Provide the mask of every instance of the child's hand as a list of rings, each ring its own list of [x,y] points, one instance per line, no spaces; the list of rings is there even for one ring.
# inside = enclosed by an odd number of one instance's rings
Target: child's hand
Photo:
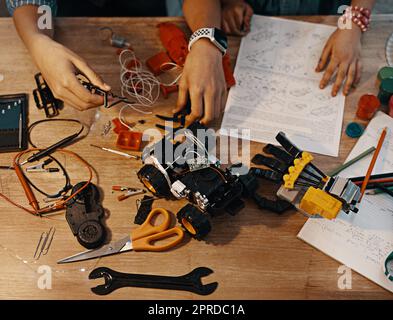
[[[62,45],[56,42],[50,38],[44,35],[39,35],[31,44],[30,49],[32,56],[46,81],[53,92],[55,97],[61,100],[75,108],[81,110],[85,110],[90,108],[97,107],[103,104],[103,97],[91,93],[83,87],[76,77],[75,72],[79,71],[85,75],[93,84],[98,86],[105,91],[109,91],[110,87],[104,83],[102,79],[95,73],[83,59]]]
[[[199,120],[206,125],[210,123],[213,119],[217,118],[221,115],[225,105],[226,97],[226,86],[222,62],[222,53],[207,39],[199,39],[192,47],[187,57],[184,67],[182,76],[179,85],[179,92],[177,106],[173,113],[178,112],[184,108],[189,97],[191,100],[191,113],[187,120],[191,122]]]
[[[223,1],[222,18],[222,27],[224,31],[228,34],[243,36],[249,32],[250,28],[251,18],[253,14],[253,10],[251,6],[243,0],[229,0]]]
[[[336,78],[332,90],[332,96],[336,96],[343,84],[343,94],[348,95],[352,87],[358,84],[360,80],[362,69],[360,58],[361,52],[361,31],[356,25],[351,29],[342,30],[338,29],[331,35],[324,48],[318,65],[315,72],[320,72],[325,70],[325,72],[320,83],[320,88],[324,89],[329,83],[336,72]]]

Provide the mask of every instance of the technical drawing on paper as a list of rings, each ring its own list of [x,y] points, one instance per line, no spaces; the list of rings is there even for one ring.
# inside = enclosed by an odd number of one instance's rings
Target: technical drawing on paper
[[[258,16],[253,16],[251,33],[242,39],[235,70],[237,85],[231,88],[228,99],[223,121],[222,128],[251,129],[251,140],[268,143],[277,143],[274,138],[279,131],[285,131],[298,146],[308,151],[337,156],[340,141],[344,104],[344,97],[340,95],[335,98],[331,98],[329,88],[322,91],[319,87],[319,82],[322,75],[314,72],[326,40],[334,30],[334,27],[275,18]]]

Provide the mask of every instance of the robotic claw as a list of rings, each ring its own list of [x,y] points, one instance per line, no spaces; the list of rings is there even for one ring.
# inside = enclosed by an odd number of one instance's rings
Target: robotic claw
[[[331,178],[325,174],[312,163],[313,156],[307,152],[301,151],[288,139],[284,133],[280,132],[275,138],[281,145],[283,149],[270,145],[265,146],[264,152],[274,157],[266,157],[262,155],[257,155],[253,160],[270,168],[281,176],[284,183],[277,194],[281,198],[292,203],[301,212],[310,217],[321,216],[328,219],[334,219],[342,210],[346,213],[354,212],[358,212],[357,206],[360,200],[361,196],[360,188],[351,180],[337,176]]]

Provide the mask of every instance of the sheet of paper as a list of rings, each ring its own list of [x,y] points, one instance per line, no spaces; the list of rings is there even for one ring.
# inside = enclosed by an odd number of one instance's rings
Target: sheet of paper
[[[391,172],[393,171],[393,118],[382,112],[378,112],[375,117],[371,120],[364,133],[349,155],[346,161],[348,161],[354,158],[372,146],[376,146],[382,131],[385,127],[389,128],[386,138],[373,171],[373,174],[379,174]],[[368,168],[373,155],[369,155],[352,166],[344,170],[340,174],[341,176],[348,177],[364,176]]]
[[[277,144],[275,137],[279,131],[284,131],[298,147],[304,150],[334,156],[338,155],[342,125],[345,98],[340,94],[334,98],[330,97],[331,87],[320,91],[319,84],[322,75],[316,73],[315,69],[326,41],[336,28],[329,26],[254,15],[252,22],[252,31],[242,40],[235,70],[237,85],[231,88],[228,99],[220,133],[225,135],[236,136],[242,136],[242,129],[251,129],[251,140],[260,142]]]
[[[357,214],[350,214],[340,213],[336,220],[332,221],[324,219],[309,219],[300,232],[298,237],[318,249],[390,291],[393,292],[393,283],[385,277],[383,267],[386,258],[393,250],[393,197],[383,195],[365,195],[361,203]],[[393,172],[393,118],[380,112],[369,124],[364,135],[359,140],[347,160],[356,156],[372,146],[376,146],[383,128],[387,126],[389,130],[382,150],[375,167],[374,174]],[[371,156],[344,170],[340,175],[348,177],[364,176],[370,162]]]

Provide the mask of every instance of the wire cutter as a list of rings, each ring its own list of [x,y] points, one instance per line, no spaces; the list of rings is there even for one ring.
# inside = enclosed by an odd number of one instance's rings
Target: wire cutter
[[[184,239],[184,231],[179,227],[174,227],[169,229],[171,222],[171,216],[167,210],[160,208],[156,208],[150,212],[145,222],[139,227],[132,231],[132,234],[118,241],[113,242],[98,249],[90,250],[68,257],[57,262],[59,264],[81,261],[117,254],[134,250],[135,251],[146,251],[159,252],[168,250],[179,244]],[[162,215],[163,221],[161,224],[156,225],[152,224]],[[161,244],[160,245],[160,240],[168,240]]]

